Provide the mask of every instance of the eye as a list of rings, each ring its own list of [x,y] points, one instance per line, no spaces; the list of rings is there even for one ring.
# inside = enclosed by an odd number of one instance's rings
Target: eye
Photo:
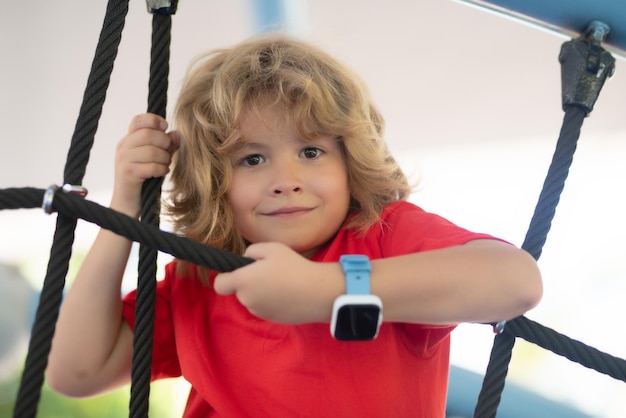
[[[245,166],[255,166],[260,164],[264,162],[265,160],[263,156],[259,154],[253,154],[245,156],[241,160],[241,164]]]
[[[319,148],[315,147],[307,147],[301,151],[301,156],[307,159],[314,159],[318,158],[323,154],[323,150]]]

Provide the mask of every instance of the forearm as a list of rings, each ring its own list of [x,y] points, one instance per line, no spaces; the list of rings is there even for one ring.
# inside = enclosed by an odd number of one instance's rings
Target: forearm
[[[512,246],[497,241],[477,240],[463,245],[437,250],[372,261],[372,293],[377,294],[383,301],[385,321],[442,324],[466,322],[492,322],[510,319],[519,315],[536,305],[541,297],[542,290],[540,274],[535,262],[529,254]]]
[[[541,279],[535,260],[527,253],[508,244],[494,240],[476,240],[463,245],[394,257],[372,260],[371,293],[381,297],[384,321],[438,324],[450,324],[464,322],[492,322],[511,319],[530,309],[539,301],[542,292]],[[346,280],[339,263],[317,263],[307,260],[282,244],[274,243],[262,243],[249,246],[245,255],[257,261],[232,272],[219,274],[213,284],[217,293],[223,295],[235,294],[239,300],[252,314],[270,321],[292,324],[330,321],[334,300],[346,292]]]
[[[123,327],[129,327],[122,323],[121,282],[131,246],[129,241],[106,230],[101,230],[83,263],[72,285],[62,306],[57,324],[49,359],[48,378],[55,389],[77,396],[82,396],[76,390],[84,391],[85,396],[93,390],[99,391],[119,379],[116,375],[125,361],[123,344],[129,344],[120,337]]]
[[[84,396],[94,394],[129,381],[132,355],[132,331],[122,318],[121,283],[132,244],[127,239],[102,229],[98,235],[64,301],[57,324],[48,366],[48,382],[57,390],[70,396]],[[157,114],[143,114],[135,117],[131,122],[128,133],[118,144],[116,150],[114,187],[110,208],[135,218],[139,216],[141,205],[141,187],[146,179],[165,176],[169,171],[172,155],[178,147],[179,139],[175,133],[166,134],[167,122]]]

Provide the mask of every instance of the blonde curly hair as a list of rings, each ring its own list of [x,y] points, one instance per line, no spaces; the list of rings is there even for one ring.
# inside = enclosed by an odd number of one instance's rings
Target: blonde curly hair
[[[285,117],[302,137],[311,139],[321,135],[332,135],[340,141],[345,158],[351,194],[351,221],[348,226],[363,232],[378,220],[383,208],[391,202],[406,199],[411,192],[406,177],[388,150],[383,138],[384,120],[372,103],[366,86],[350,70],[326,53],[310,44],[278,33],[251,39],[232,48],[211,51],[195,60],[189,68],[175,109],[174,124],[180,134],[181,142],[171,175],[170,202],[164,202],[165,212],[172,217],[175,232],[199,242],[238,254],[244,253],[246,242],[236,228],[227,197],[232,171],[229,154],[241,138],[238,129],[243,113],[248,110],[257,111],[269,101],[285,110]]]

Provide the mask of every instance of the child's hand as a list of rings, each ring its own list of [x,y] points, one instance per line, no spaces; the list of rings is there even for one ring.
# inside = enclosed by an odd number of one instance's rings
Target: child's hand
[[[255,262],[231,272],[218,274],[215,280],[214,286],[217,293],[223,295],[235,294],[239,301],[254,315],[270,321],[292,324],[330,321],[333,300],[345,291],[345,280],[339,263],[318,263],[308,260],[281,243],[258,243],[248,247],[244,256],[255,258]]]
[[[111,203],[112,208],[135,217],[139,215],[141,207],[141,186],[146,179],[154,177],[162,177],[168,173],[173,153],[178,149],[179,143],[178,135],[174,132],[166,133],[168,123],[158,115],[148,113],[135,116],[129,126],[128,134],[118,143],[116,151],[115,168],[115,179],[113,195]]]

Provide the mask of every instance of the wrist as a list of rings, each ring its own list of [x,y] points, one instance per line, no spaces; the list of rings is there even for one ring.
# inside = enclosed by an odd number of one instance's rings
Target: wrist
[[[320,263],[323,268],[319,277],[323,278],[323,282],[316,288],[321,290],[319,301],[319,307],[316,312],[319,312],[319,317],[317,322],[324,322],[329,323],[331,319],[332,309],[334,301],[340,296],[345,293],[345,280],[342,268],[339,263]]]
[[[343,255],[340,259],[340,264],[345,277],[345,286],[346,292],[335,299],[333,303],[330,330],[333,337],[339,340],[350,341],[364,341],[376,338],[382,322],[382,302],[380,298],[370,293],[370,281],[371,265],[367,256],[363,255]]]
[[[114,194],[110,201],[109,208],[126,215],[135,218],[139,218],[141,211],[141,198],[135,198],[131,199],[127,198],[123,198],[119,196],[114,193]]]

